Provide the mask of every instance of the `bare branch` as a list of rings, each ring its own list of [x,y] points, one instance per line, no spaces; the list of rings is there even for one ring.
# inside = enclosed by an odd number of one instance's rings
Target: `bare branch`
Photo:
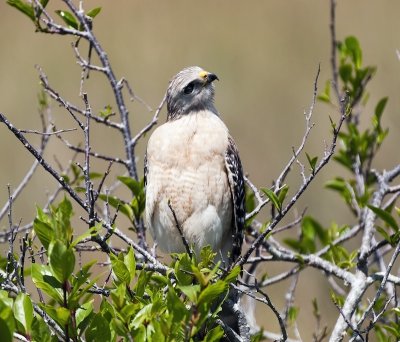
[[[370,313],[380,296],[388,281],[390,274],[392,268],[400,252],[400,242],[399,242],[396,247],[396,248],[388,265],[386,271],[379,287],[375,295],[373,300],[370,303],[368,307],[364,312],[360,319],[359,319],[357,323],[357,327],[359,327],[365,320]]]
[[[70,195],[80,206],[86,210],[86,205],[83,201],[58,172],[55,171],[44,159],[40,154],[26,139],[20,132],[17,128],[15,128],[5,116],[0,112],[0,122],[4,123],[7,127],[17,138],[24,146],[36,159],[43,167],[46,171],[52,175],[56,180]]]
[[[94,35],[91,28],[91,22],[89,22],[87,17],[79,10],[71,0],[64,0],[65,3],[79,21],[82,26],[85,33],[84,38],[88,40],[91,45],[92,45],[98,56],[104,69],[104,73],[108,79],[112,88],[119,112],[122,124],[122,132],[124,139],[124,144],[129,174],[133,178],[137,180],[138,176],[136,167],[136,163],[134,151],[130,143],[132,139],[131,134],[130,125],[128,117],[128,110],[127,110],[122,92],[110,63],[107,55]]]
[[[265,238],[274,228],[287,213],[297,201],[312,181],[321,170],[329,161],[333,155],[335,151],[337,139],[343,123],[346,117],[346,111],[347,109],[345,104],[349,100],[346,97],[343,101],[341,112],[341,116],[337,125],[334,130],[331,144],[327,154],[323,158],[316,167],[314,172],[307,178],[306,183],[303,183],[299,189],[289,202],[281,211],[278,215],[273,218],[267,228],[253,243],[250,248],[246,251],[244,255],[238,259],[236,263],[240,265],[244,265],[254,250],[259,246],[260,246]]]

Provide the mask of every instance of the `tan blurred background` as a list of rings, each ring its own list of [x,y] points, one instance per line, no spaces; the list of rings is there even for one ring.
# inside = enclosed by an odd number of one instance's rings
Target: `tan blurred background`
[[[276,1],[133,1],[121,0],[117,1],[85,1],[85,9],[102,6],[103,10],[96,19],[94,31],[109,57],[118,78],[123,76],[129,80],[135,92],[154,108],[159,104],[171,76],[185,66],[198,65],[216,73],[221,81],[216,84],[216,105],[238,144],[246,171],[257,186],[269,186],[291,156],[292,147],[300,143],[304,130],[304,111],[310,106],[314,80],[319,62],[321,66],[319,90],[323,89],[326,80],[330,77],[329,2],[320,0]],[[40,123],[37,113],[37,95],[40,89],[35,64],[39,64],[46,73],[52,86],[68,99],[82,105],[78,97],[80,74],[71,46],[72,38],[37,34],[29,20],[2,1],[0,5],[0,110],[19,128],[40,129]],[[362,121],[369,125],[371,112],[380,97],[390,96],[383,122],[390,130],[390,134],[376,163],[375,168],[389,168],[399,162],[400,107],[399,86],[400,61],[396,58],[396,49],[400,49],[400,1],[353,0],[339,1],[337,11],[337,36],[339,40],[350,34],[358,37],[363,49],[364,63],[377,66],[378,73],[369,86],[371,96]],[[303,340],[310,340],[313,326],[311,298],[317,297],[323,310],[322,318],[330,327],[338,314],[329,299],[329,289],[323,275],[310,269],[300,277],[295,305],[300,306],[299,322]],[[299,213],[305,208],[326,226],[334,222],[352,224],[352,219],[336,195],[323,189],[324,182],[337,173],[343,174],[343,170],[332,163],[320,175],[297,205]],[[4,126],[0,126],[0,209],[7,198],[6,184],[16,187],[30,166],[33,160]],[[25,192],[15,205],[14,218],[26,223],[32,219],[36,205],[44,204],[47,192],[55,188],[55,183],[40,169],[33,178]],[[335,109],[317,103],[314,113],[315,128],[305,150],[314,155],[322,155],[325,139],[330,140],[328,115],[337,117]],[[110,89],[102,76],[93,75],[84,87],[94,110],[98,111],[109,103],[113,105]],[[100,128],[92,132],[96,151],[124,157],[120,137],[111,131]],[[143,107],[135,103],[129,105],[132,127],[137,132],[152,116]],[[66,165],[71,155],[61,143],[53,142],[45,156],[54,164],[54,155]],[[76,127],[65,111],[53,104],[53,119],[59,129]],[[282,309],[288,282],[282,286],[268,287],[268,292],[278,309]],[[268,309],[264,307],[258,310],[259,322],[269,330],[277,331],[275,320]],[[300,180],[299,171],[296,167],[287,182],[294,191]],[[53,0],[51,9],[65,9],[62,2]],[[143,140],[138,153],[141,158],[145,144]],[[72,141],[79,141],[73,134],[65,136]],[[276,265],[270,265],[270,274],[276,273]],[[6,220],[0,223],[0,229],[6,228]],[[165,121],[165,110],[160,121]],[[30,137],[36,143],[38,137]]]

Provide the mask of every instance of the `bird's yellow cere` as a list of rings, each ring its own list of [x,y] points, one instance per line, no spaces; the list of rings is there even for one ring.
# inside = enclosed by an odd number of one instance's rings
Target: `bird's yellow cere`
[[[203,70],[203,72],[202,70],[199,74],[200,78],[205,79],[206,79],[209,73],[209,72]]]

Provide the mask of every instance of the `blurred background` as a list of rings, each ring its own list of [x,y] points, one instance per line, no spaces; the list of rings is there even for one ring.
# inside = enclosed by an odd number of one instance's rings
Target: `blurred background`
[[[301,142],[305,127],[304,114],[311,104],[314,82],[319,63],[322,69],[318,84],[320,93],[330,77],[329,1],[312,0],[284,1],[177,1],[171,2],[151,1],[85,1],[85,9],[101,6],[102,10],[94,22],[94,31],[107,53],[118,78],[126,77],[135,92],[155,110],[161,100],[171,77],[185,66],[198,65],[217,74],[221,80],[216,85],[216,105],[238,145],[245,170],[256,185],[266,187],[277,177],[292,155],[292,148]],[[40,129],[37,99],[40,88],[36,64],[40,65],[48,76],[50,84],[65,98],[84,108],[79,95],[80,73],[71,44],[74,38],[48,35],[36,33],[29,19],[0,1],[0,110],[19,128]],[[377,65],[377,73],[369,86],[370,98],[362,117],[362,126],[369,125],[372,112],[379,99],[387,95],[389,99],[382,125],[389,128],[389,135],[374,166],[379,169],[388,168],[399,163],[400,105],[400,64],[395,51],[400,48],[400,1],[353,0],[337,2],[337,39],[341,40],[348,35],[355,35],[362,45],[364,65]],[[287,219],[292,219],[307,206],[307,213],[315,217],[326,227],[335,221],[339,224],[353,224],[352,218],[336,194],[324,189],[324,183],[335,175],[346,176],[343,169],[332,163],[323,170]],[[300,277],[295,304],[300,308],[298,323],[304,341],[310,340],[315,324],[312,318],[311,298],[318,298],[324,323],[331,326],[338,314],[330,299],[328,286],[324,275],[314,270],[308,270]],[[7,183],[16,188],[34,160],[5,127],[0,125],[0,209],[7,200]],[[42,205],[57,184],[39,168],[14,208],[14,220],[28,223],[35,216],[35,205]],[[336,109],[317,102],[312,120],[316,123],[305,150],[311,155],[322,155],[326,141],[330,141],[330,126],[328,116],[339,118]],[[93,73],[84,86],[94,111],[98,112],[108,104],[115,107],[110,89],[104,77]],[[97,152],[124,157],[121,138],[109,129],[97,126],[92,132],[93,146]],[[128,103],[132,128],[135,133],[153,116],[145,107],[136,103]],[[45,156],[55,166],[55,156],[64,166],[71,159],[71,152],[53,137]],[[77,127],[66,112],[52,103],[52,118],[58,129]],[[276,320],[267,307],[260,307],[257,311],[259,324],[272,331],[278,331]],[[289,282],[266,289],[278,309],[282,309]],[[300,171],[296,165],[287,182],[293,192],[301,181]],[[78,132],[64,135],[68,140],[75,143],[84,140]],[[52,0],[48,10],[66,9],[62,1]],[[140,169],[147,136],[138,148],[138,162]],[[277,265],[266,265],[266,271],[272,275],[280,269]],[[7,228],[7,220],[2,219],[0,229]],[[29,136],[31,142],[38,143],[38,136]],[[98,172],[105,172],[104,163],[99,166]],[[166,120],[164,109],[159,122]]]

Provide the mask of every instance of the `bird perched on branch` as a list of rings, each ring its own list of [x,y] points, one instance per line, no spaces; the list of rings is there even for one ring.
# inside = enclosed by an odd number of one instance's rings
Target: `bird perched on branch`
[[[181,71],[170,81],[166,96],[167,110],[167,122],[156,129],[150,137],[146,151],[145,168],[146,199],[145,222],[157,244],[166,252],[185,252],[184,242],[192,243],[197,252],[206,245],[210,245],[217,255],[225,264],[236,260],[240,254],[243,237],[245,215],[244,200],[245,196],[243,170],[236,145],[214,105],[214,81],[219,80],[217,76],[198,67],[188,67]]]

